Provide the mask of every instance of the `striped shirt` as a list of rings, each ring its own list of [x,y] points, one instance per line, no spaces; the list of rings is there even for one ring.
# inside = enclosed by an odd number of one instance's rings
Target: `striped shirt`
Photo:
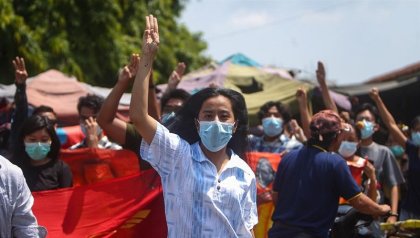
[[[123,148],[119,145],[115,143],[110,141],[107,136],[102,136],[102,137],[98,142],[98,148],[103,149],[108,149],[119,150]],[[85,140],[82,140],[82,141],[73,145],[68,149],[72,150],[77,149],[84,148],[88,147]]]
[[[168,237],[210,237],[251,237],[251,229],[258,223],[256,200],[256,182],[254,173],[242,159],[231,151],[230,159],[219,175],[215,166],[203,153],[198,143],[191,145],[177,135],[171,133],[163,126],[158,124],[157,131],[150,146],[143,140],[141,146],[141,156],[151,164],[161,176],[163,187],[166,217],[168,228]]]

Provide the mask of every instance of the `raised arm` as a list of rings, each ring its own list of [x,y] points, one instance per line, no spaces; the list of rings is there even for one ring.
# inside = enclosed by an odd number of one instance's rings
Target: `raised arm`
[[[378,109],[381,118],[384,123],[393,137],[396,141],[399,144],[405,148],[405,143],[406,145],[407,138],[398,127],[397,123],[396,123],[394,118],[390,112],[388,110],[382,100],[379,94],[379,92],[377,88],[373,88],[372,90],[371,88],[370,96],[375,103]]]
[[[319,84],[321,90],[322,96],[326,109],[329,109],[334,111],[338,114],[338,110],[335,103],[332,99],[330,94],[325,80],[326,76],[325,69],[323,63],[320,61],[318,61],[318,67],[316,72],[317,80]]]
[[[125,91],[133,80],[136,74],[139,67],[140,60],[140,56],[137,54],[132,54],[131,56],[130,63],[121,70],[119,74],[118,81],[105,100],[99,112],[97,117],[97,121],[101,127],[105,130],[107,134],[112,140],[121,145],[125,144],[125,134],[127,125],[124,121],[117,118],[116,115],[118,108],[119,102],[121,98]]]
[[[159,43],[158,23],[156,18],[151,15],[146,17],[146,28],[144,32],[142,46],[143,53],[140,61],[140,65],[134,83],[130,105],[130,117],[136,129],[146,142],[150,144],[152,141],[156,132],[157,126],[157,122],[155,119],[148,115],[148,101],[149,79],[154,58],[157,52]]]
[[[299,110],[301,119],[302,127],[303,131],[307,138],[309,138],[311,134],[310,131],[309,125],[310,125],[311,116],[308,109],[307,99],[307,95],[305,90],[303,88],[299,88],[296,92],[296,96],[299,106]]]
[[[15,79],[16,91],[14,97],[15,107],[16,105],[15,111],[13,114],[12,119],[10,141],[10,149],[14,150],[17,142],[17,139],[20,128],[24,121],[28,116],[28,102],[26,92],[26,79],[28,78],[28,74],[26,68],[24,58],[16,57],[12,62],[15,69]]]
[[[174,69],[170,76],[170,78],[169,76],[167,87],[164,93],[165,94],[167,94],[176,89],[181,80],[186,68],[186,66],[184,62],[179,62],[175,70]]]

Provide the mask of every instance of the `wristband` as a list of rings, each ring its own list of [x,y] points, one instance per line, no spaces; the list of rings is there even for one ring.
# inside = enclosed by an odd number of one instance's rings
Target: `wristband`
[[[393,217],[391,216],[397,217],[400,215],[398,213],[394,213],[391,211],[389,211],[387,215],[389,217]]]

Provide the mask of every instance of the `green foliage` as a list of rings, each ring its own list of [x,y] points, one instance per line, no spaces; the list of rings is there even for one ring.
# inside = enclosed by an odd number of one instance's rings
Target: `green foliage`
[[[210,61],[203,53],[207,46],[201,38],[201,33],[192,33],[183,25],[177,22],[185,3],[183,0],[164,0],[144,1],[122,0],[47,0],[41,1],[13,0],[0,0],[0,83],[12,84],[14,75],[11,61],[16,56],[24,56],[29,75],[34,75],[51,68],[55,68],[70,75],[76,76],[79,80],[95,85],[111,87],[115,84],[116,76],[118,69],[128,62],[130,54],[140,51],[141,40],[145,24],[144,17],[148,14],[153,14],[158,17],[161,45],[154,66],[154,75],[155,81],[166,82],[171,72],[175,67],[178,61],[184,61],[188,66],[188,71],[197,68]]]

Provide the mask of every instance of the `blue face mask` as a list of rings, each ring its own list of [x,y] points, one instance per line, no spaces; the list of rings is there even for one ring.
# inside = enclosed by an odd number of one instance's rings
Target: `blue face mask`
[[[356,153],[357,149],[358,142],[343,141],[341,143],[338,151],[340,155],[341,155],[345,158],[348,158],[352,156]]]
[[[390,149],[394,155],[394,156],[399,157],[403,155],[404,153],[404,148],[402,146],[398,145],[394,145],[389,147]]]
[[[418,146],[420,146],[420,132],[412,132],[411,134],[411,138],[414,144]]]
[[[234,123],[224,123],[217,121],[199,121],[199,135],[203,144],[209,151],[214,152],[219,151],[227,145],[232,136],[233,126],[234,128]]]
[[[175,118],[175,114],[176,116],[175,112],[171,112],[169,113],[164,113],[161,117],[161,123],[164,124],[165,124],[174,118]]]
[[[51,144],[49,143],[43,143],[39,142],[31,143],[26,143],[25,141],[25,150],[31,159],[38,161],[46,158],[46,157],[50,150]]]
[[[374,132],[374,123],[373,123],[369,121],[363,120],[363,125],[364,125],[362,129],[361,130],[361,137],[362,139],[366,139],[372,136]]]
[[[283,120],[279,118],[272,117],[269,117],[262,119],[262,124],[264,132],[264,134],[270,137],[273,137],[281,134],[283,130]]]

